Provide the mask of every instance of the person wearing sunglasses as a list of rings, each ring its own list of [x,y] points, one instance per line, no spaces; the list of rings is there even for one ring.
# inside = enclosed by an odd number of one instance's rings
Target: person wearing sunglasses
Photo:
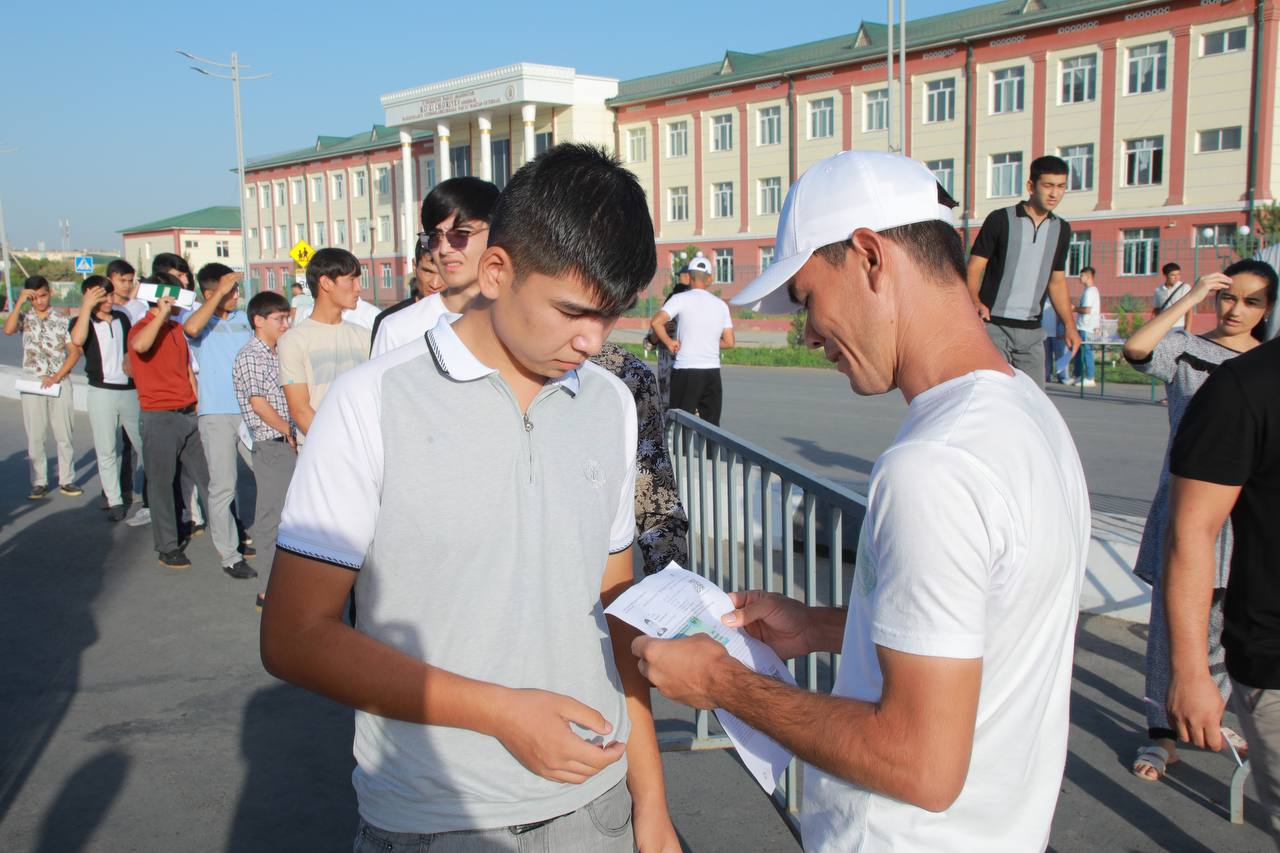
[[[383,319],[374,340],[371,357],[376,357],[422,337],[444,314],[461,315],[477,297],[479,290],[477,281],[479,260],[488,245],[488,223],[499,196],[499,189],[490,182],[468,176],[446,180],[434,187],[423,202],[421,213],[422,232],[418,236],[418,251],[427,253],[443,286],[438,293],[425,297],[414,305]]]

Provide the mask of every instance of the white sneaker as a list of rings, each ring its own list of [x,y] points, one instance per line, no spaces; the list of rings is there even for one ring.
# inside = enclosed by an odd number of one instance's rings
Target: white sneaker
[[[1084,379],[1081,383],[1083,387],[1095,387],[1097,383],[1092,379]]]
[[[149,524],[151,519],[151,514],[149,508],[141,506],[134,512],[135,513],[124,521],[126,525],[132,527],[140,527]]]

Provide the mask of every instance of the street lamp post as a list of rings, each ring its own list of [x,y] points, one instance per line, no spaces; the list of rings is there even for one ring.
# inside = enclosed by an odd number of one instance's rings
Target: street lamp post
[[[191,66],[192,70],[205,76],[232,81],[238,182],[237,193],[240,216],[243,273],[245,277],[245,290],[247,295],[253,295],[253,282],[250,274],[245,207],[245,170],[239,83],[243,80],[256,80],[270,77],[270,72],[246,77],[241,74],[242,69],[252,67],[238,63],[238,52],[232,51],[229,64],[219,63],[178,49],[177,53],[193,61],[216,67],[230,69],[230,74],[220,74],[195,66]]]

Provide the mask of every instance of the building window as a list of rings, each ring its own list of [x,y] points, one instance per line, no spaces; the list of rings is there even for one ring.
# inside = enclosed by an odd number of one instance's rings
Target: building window
[[[947,78],[926,83],[926,106],[925,123],[934,123],[955,120],[955,78]]]
[[[762,272],[767,269],[773,264],[775,256],[775,246],[767,246],[760,249],[759,253],[760,271]]]
[[[259,191],[259,205],[260,209],[266,209],[270,206],[271,189],[270,184],[261,184]]]
[[[1020,66],[993,71],[992,77],[992,102],[991,113],[996,114],[1018,112],[1023,110],[1024,94],[1025,69]]]
[[[248,235],[250,240],[256,240],[258,236],[258,228],[250,226]]]
[[[190,251],[198,248],[198,242],[194,240],[184,240],[184,250]]]
[[[312,176],[311,201],[318,204],[324,200],[323,193],[324,182],[322,176]]]
[[[990,162],[990,197],[1012,197],[1020,195],[1023,180],[1022,175],[1022,152],[1007,152],[992,155]]]
[[[953,194],[954,190],[954,160],[949,158],[938,160],[928,161],[926,164],[927,168],[932,172],[938,182],[948,194]]]
[[[781,127],[781,106],[771,106],[760,108],[757,113],[757,145],[773,145],[780,144],[782,140]]]
[[[1082,269],[1086,266],[1091,265],[1091,231],[1073,231],[1070,237],[1068,253],[1066,261],[1066,274],[1072,276],[1079,276]]]
[[[367,176],[365,170],[359,170],[353,173],[354,181],[354,193],[355,197],[360,198],[365,197],[367,193]]]
[[[382,215],[378,217],[377,228],[377,241],[384,242],[391,240],[391,215]]]
[[[378,195],[384,197],[390,194],[391,188],[389,167],[381,166],[376,169],[375,174],[376,178]]]
[[[331,182],[332,200],[343,200],[345,196],[345,175],[341,173],[336,173],[331,176]]]
[[[393,279],[392,266],[389,264],[383,264],[381,270],[382,285],[383,289],[390,289],[393,285]]]
[[[541,154],[553,147],[553,133],[549,131],[536,134],[535,139],[535,154]]]
[[[463,177],[471,175],[471,150],[469,145],[460,145],[458,146],[451,146],[449,152],[451,177]]]
[[[1074,191],[1092,190],[1094,185],[1093,171],[1094,167],[1094,144],[1082,144],[1060,148],[1060,156],[1068,164],[1068,189]]]
[[[1240,126],[1200,131],[1198,135],[1198,149],[1200,153],[1241,149],[1242,137],[1242,130]]]
[[[429,190],[435,187],[438,183],[436,162],[435,158],[431,158],[426,161],[426,185]]]
[[[1065,104],[1089,102],[1095,100],[1096,88],[1097,58],[1094,54],[1065,59],[1061,65],[1061,103]]]
[[[286,251],[288,244],[288,236],[287,225],[281,224],[277,226],[278,240],[277,248],[282,251]]]
[[[282,182],[275,185],[275,198],[277,207],[284,207],[287,203],[287,195],[285,183]]]
[[[689,199],[687,186],[668,188],[668,221],[675,222],[687,221],[689,217]]]
[[[629,163],[645,162],[647,158],[647,133],[645,127],[627,129],[627,158]]]
[[[257,196],[256,187],[251,185],[245,187],[245,191],[246,199],[251,203],[256,200]]]
[[[1128,55],[1128,73],[1126,94],[1139,94],[1163,91],[1165,87],[1167,59],[1167,44],[1162,42],[1131,48]]]
[[[361,278],[362,282],[370,280],[369,275],[369,266],[366,264],[361,264],[360,270]]]
[[[732,283],[734,276],[734,266],[733,249],[715,249],[715,283],[720,284],[727,284]]]
[[[299,179],[294,179],[291,183],[291,200],[294,205],[299,205],[304,203],[305,199],[305,188],[303,180]]]
[[[889,90],[886,88],[867,92],[864,96],[864,131],[875,131],[886,130],[888,123],[889,99]]]
[[[305,241],[306,237],[306,227],[304,223],[295,223],[295,243],[298,242]]]
[[[346,220],[335,220],[333,224],[333,228],[334,244],[338,246],[345,246],[347,239]]]
[[[723,114],[712,117],[711,151],[728,151],[733,149],[733,130],[734,118],[732,114]]]
[[[771,177],[758,180],[758,215],[774,215],[779,213],[781,206],[781,177]]]
[[[276,277],[274,268],[267,269],[267,288],[271,290],[276,290]]]
[[[272,230],[268,227],[264,227],[261,232],[262,236],[262,253],[269,253],[273,251],[273,235]]]
[[[1159,136],[1129,140],[1125,141],[1125,186],[1143,186],[1160,184],[1162,180],[1163,137]]]
[[[318,220],[313,223],[314,248],[320,248],[328,245],[325,223],[323,220]]]
[[[357,220],[356,242],[362,244],[369,242],[369,219],[360,216]]]
[[[1235,242],[1238,226],[1231,223],[1218,223],[1220,224],[1196,226],[1194,230],[1195,245],[1199,247],[1210,247],[1233,246]]]
[[[510,176],[511,168],[510,139],[499,139],[490,141],[492,178],[494,184],[501,190],[505,187]]]
[[[1239,51],[1243,51],[1246,47],[1246,28],[1241,27],[1204,34],[1202,41],[1202,55],[1207,56]]]
[[[734,214],[734,191],[732,182],[713,183],[713,218],[731,218]]]
[[[688,154],[688,121],[683,121],[669,123],[667,127],[668,157],[682,157]]]
[[[834,136],[834,98],[828,97],[811,101],[808,106],[809,114],[809,139],[828,138]]]
[[[1159,228],[1140,228],[1122,230],[1122,245],[1123,249],[1122,276],[1132,276],[1155,275],[1158,269],[1159,241]]]

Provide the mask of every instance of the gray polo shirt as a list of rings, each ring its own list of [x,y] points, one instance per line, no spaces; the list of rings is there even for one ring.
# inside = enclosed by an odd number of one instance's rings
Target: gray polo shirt
[[[570,696],[599,711],[614,727],[614,737],[625,742],[630,729],[599,596],[607,556],[627,548],[634,536],[635,405],[624,383],[591,362],[544,387],[523,415],[504,380],[474,356],[451,329],[447,316],[420,339],[352,369],[334,382],[315,419],[289,489],[279,532],[278,548],[357,571],[358,630],[391,647],[453,673],[514,688],[538,688]],[[579,809],[625,777],[625,759],[578,786],[546,780],[528,771],[495,739],[470,730],[407,723],[356,712],[354,781],[362,818],[389,831],[428,833],[532,823]]]

